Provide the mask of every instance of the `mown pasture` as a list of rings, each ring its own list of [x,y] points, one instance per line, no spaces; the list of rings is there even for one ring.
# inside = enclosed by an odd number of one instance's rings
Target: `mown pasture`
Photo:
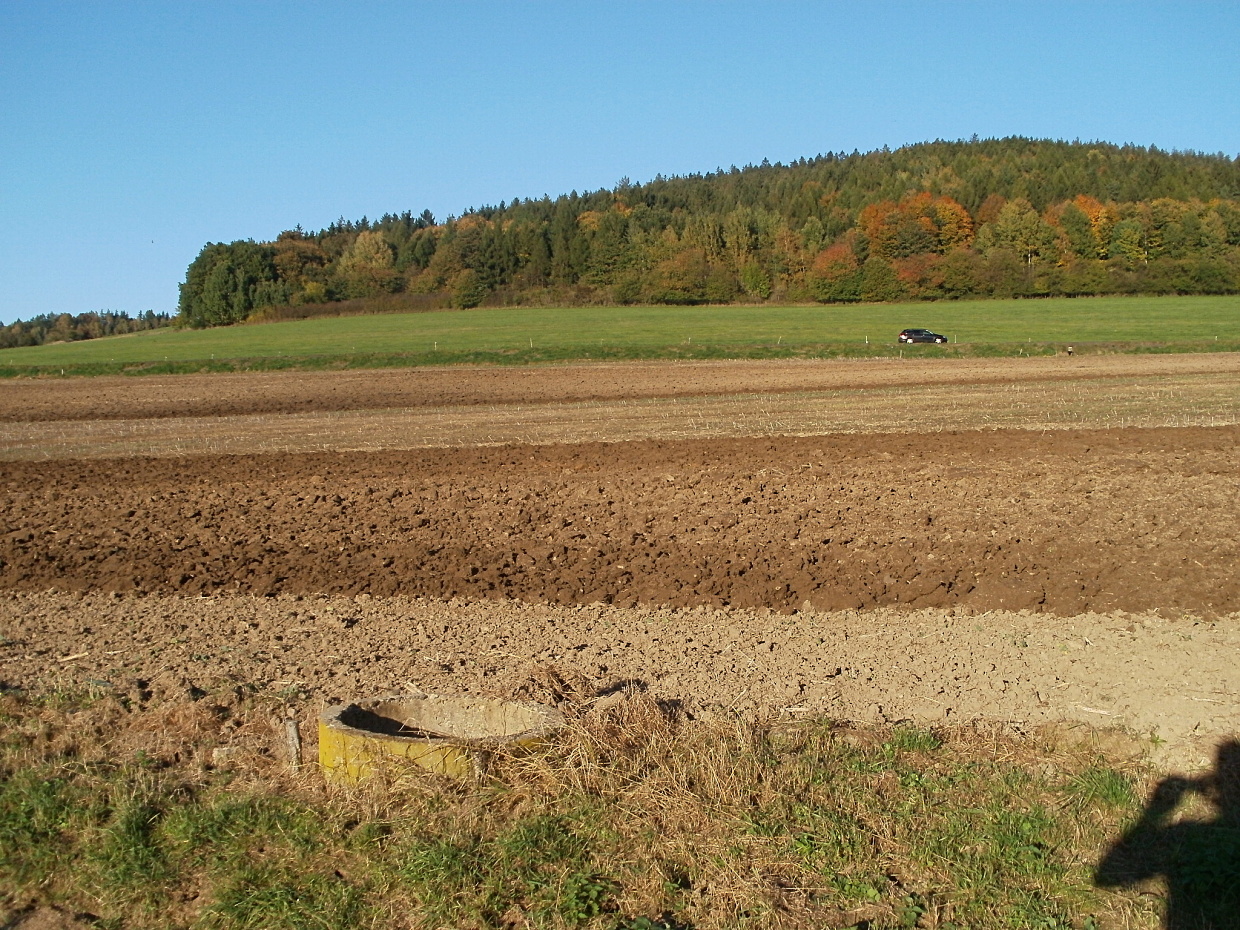
[[[516,308],[348,316],[204,330],[166,329],[113,338],[0,351],[0,374],[56,373],[85,374],[130,370],[167,371],[213,369],[355,367],[474,363],[516,364],[591,359],[882,356],[905,352],[980,355],[1054,354],[1071,345],[1078,351],[1206,351],[1239,349],[1240,298],[1212,296],[1014,300],[832,306]],[[927,327],[950,336],[950,346],[899,347],[895,336],[904,327]]]

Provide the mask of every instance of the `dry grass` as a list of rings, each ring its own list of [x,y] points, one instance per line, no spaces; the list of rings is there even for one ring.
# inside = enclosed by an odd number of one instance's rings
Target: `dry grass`
[[[284,711],[268,700],[217,704],[217,695],[126,711],[114,698],[33,703],[9,696],[0,708],[7,734],[0,748],[0,833],[18,842],[0,860],[0,920],[29,904],[95,912],[114,926],[239,926],[547,928],[650,930],[657,928],[996,927],[1111,925],[1154,926],[1148,897],[1098,892],[1089,882],[1093,863],[1139,806],[1133,787],[1146,772],[1138,763],[1120,762],[1132,745],[1106,746],[1069,730],[1022,734],[998,727],[931,732],[904,726],[842,729],[826,721],[753,720],[727,715],[695,721],[637,689],[567,703],[572,723],[544,754],[499,760],[483,781],[461,783],[410,771],[354,787],[324,785],[313,767],[289,768],[271,719]],[[203,749],[219,738],[221,706],[249,749],[222,769],[211,765]]]

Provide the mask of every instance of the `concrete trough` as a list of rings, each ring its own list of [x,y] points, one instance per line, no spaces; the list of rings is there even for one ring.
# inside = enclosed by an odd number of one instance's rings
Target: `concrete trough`
[[[565,724],[560,712],[547,705],[464,695],[392,695],[325,708],[319,722],[319,761],[327,779],[355,783],[383,770],[391,770],[412,764],[428,771],[463,778],[484,769],[494,752],[517,754],[531,751],[544,744],[552,732]]]

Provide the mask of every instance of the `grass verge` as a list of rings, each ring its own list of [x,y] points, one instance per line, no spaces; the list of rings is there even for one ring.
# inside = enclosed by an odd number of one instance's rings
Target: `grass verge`
[[[642,694],[626,694],[582,715],[546,754],[501,762],[485,781],[464,783],[405,773],[350,789],[324,785],[316,773],[293,774],[259,751],[245,767],[216,768],[198,740],[216,728],[182,732],[176,751],[156,740],[150,753],[119,742],[127,731],[155,733],[144,712],[119,711],[114,698],[50,703],[11,695],[0,698],[0,925],[41,907],[88,915],[102,927],[334,927],[603,928],[614,930],[757,927],[973,928],[1154,926],[1150,897],[1098,890],[1090,879],[1097,859],[1140,811],[1137,782],[1143,773],[1063,734],[1032,736],[967,728],[940,732],[907,726],[849,729],[825,721],[753,723],[734,718],[691,722]]]

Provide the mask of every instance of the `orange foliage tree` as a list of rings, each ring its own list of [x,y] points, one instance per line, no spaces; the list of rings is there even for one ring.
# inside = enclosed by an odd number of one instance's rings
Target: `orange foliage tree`
[[[900,259],[923,253],[942,254],[954,248],[966,246],[973,240],[973,222],[966,209],[951,198],[923,192],[905,198],[898,203],[889,200],[871,204],[860,211],[857,224],[869,239],[872,252],[886,259]]]
[[[851,244],[846,241],[839,241],[820,252],[815,259],[808,276],[810,289],[816,299],[824,302],[853,301],[860,299],[861,267]]]

